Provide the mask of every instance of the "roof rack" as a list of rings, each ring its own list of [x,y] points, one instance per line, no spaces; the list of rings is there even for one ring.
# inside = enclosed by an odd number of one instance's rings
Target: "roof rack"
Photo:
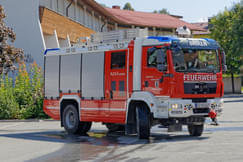
[[[119,41],[129,40],[133,39],[137,37],[147,37],[148,35],[148,30],[147,28],[143,29],[136,28],[134,29],[130,29],[118,30],[106,32],[99,32],[91,35],[90,42],[94,43],[98,43],[102,42],[105,43]]]

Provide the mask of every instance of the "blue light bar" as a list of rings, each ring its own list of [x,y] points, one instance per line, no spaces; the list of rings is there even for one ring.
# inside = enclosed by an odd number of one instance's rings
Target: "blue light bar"
[[[201,39],[193,38],[180,38],[164,36],[151,36],[147,38],[150,39],[154,39],[159,41],[160,42],[167,42],[171,43],[176,44],[182,48],[189,49],[206,49],[204,50],[211,49],[218,49],[220,47],[218,43],[215,40],[207,38],[199,38]]]
[[[155,39],[161,42],[171,42],[173,41],[180,40],[174,37],[160,36],[149,36],[148,39]]]
[[[56,51],[61,49],[59,48],[54,48],[50,49],[46,49],[44,53],[45,56],[47,53],[51,51]]]

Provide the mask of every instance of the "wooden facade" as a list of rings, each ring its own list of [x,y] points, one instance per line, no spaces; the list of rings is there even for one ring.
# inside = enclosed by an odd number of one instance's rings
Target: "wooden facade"
[[[77,42],[77,40],[81,37],[87,37],[96,32],[92,30],[91,29],[84,26],[79,23],[74,21],[51,10],[43,7],[40,7],[40,19],[42,30],[44,35],[53,35],[55,30],[56,30],[59,39],[66,39],[67,35],[69,35],[70,41],[73,42]]]

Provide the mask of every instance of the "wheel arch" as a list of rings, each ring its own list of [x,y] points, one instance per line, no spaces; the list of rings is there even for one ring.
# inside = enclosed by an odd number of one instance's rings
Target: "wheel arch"
[[[62,98],[60,100],[60,118],[62,128],[64,126],[63,123],[63,114],[65,107],[69,104],[73,104],[76,108],[79,116],[79,120],[81,121],[80,114],[80,99],[79,97],[75,95],[76,96],[65,95],[67,96],[62,96]]]
[[[150,109],[148,105],[145,101],[141,100],[131,100],[128,105],[127,113],[126,122],[127,123],[131,122],[134,118],[134,117],[136,114],[136,105],[142,104],[146,106],[148,110],[149,113],[151,113]]]
[[[145,104],[149,110],[150,113],[153,113],[154,112],[154,108],[156,104],[156,100],[154,96],[151,92],[134,92],[131,97],[128,101],[127,108],[128,106],[127,112],[127,116],[129,115],[129,111],[131,111],[130,108],[133,109],[133,105],[139,103]]]

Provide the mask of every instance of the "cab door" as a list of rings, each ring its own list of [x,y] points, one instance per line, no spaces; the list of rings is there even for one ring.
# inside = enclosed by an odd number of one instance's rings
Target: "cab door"
[[[169,86],[169,79],[168,74],[169,76],[168,69],[168,64],[166,51],[164,48],[156,46],[151,46],[149,47],[143,47],[142,54],[142,90],[151,92],[155,95],[170,95],[168,94]],[[157,57],[159,57],[164,60],[163,63],[158,63]],[[162,70],[158,67],[163,66]],[[161,54],[164,53],[164,55]]]
[[[119,50],[115,51],[109,51],[105,53],[105,98],[109,100],[110,102],[109,110],[110,108],[109,114],[111,118],[110,119],[114,121],[112,122],[119,123],[123,123],[125,120],[126,107],[127,91],[127,50]]]

